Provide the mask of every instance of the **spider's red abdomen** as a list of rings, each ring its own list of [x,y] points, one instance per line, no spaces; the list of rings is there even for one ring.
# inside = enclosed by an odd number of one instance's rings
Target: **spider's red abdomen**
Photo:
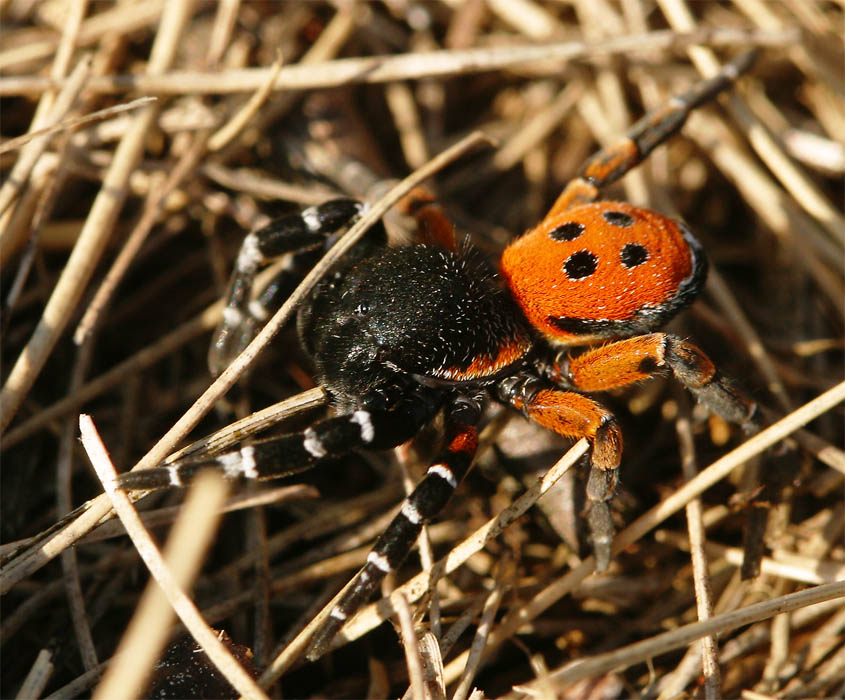
[[[546,336],[565,343],[578,344],[601,338],[630,335],[654,329],[692,301],[699,290],[706,272],[706,263],[699,243],[683,225],[652,211],[617,202],[599,202],[574,208],[549,218],[510,245],[502,256],[501,271],[518,303],[531,323]]]

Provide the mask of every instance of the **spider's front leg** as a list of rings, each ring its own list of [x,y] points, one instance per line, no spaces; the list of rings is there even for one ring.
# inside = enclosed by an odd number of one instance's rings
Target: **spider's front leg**
[[[405,214],[413,217],[416,221],[418,242],[452,251],[458,251],[458,244],[453,223],[448,218],[439,206],[433,193],[424,186],[417,186],[397,204],[397,209]]]
[[[587,485],[587,495],[590,502],[588,517],[590,536],[596,559],[596,569],[601,572],[609,566],[614,529],[608,502],[614,497],[622,451],[622,435],[614,415],[595,401],[581,394],[550,387],[544,381],[526,374],[503,379],[497,387],[498,397],[522,412],[533,421],[563,436],[577,438],[586,437],[593,443],[590,460],[591,467]]]
[[[344,414],[318,421],[304,430],[246,445],[238,450],[217,455],[198,455],[175,461],[164,466],[121,474],[117,485],[127,490],[155,489],[187,485],[195,474],[202,469],[217,469],[227,478],[264,480],[284,477],[311,469],[322,461],[342,456],[359,449],[387,449],[399,445],[413,437],[425,423],[432,419],[442,405],[442,395],[435,391],[421,388],[387,408],[366,407],[367,401],[362,402],[362,407]]]
[[[213,376],[220,374],[254,337],[259,326],[267,319],[269,306],[275,303],[276,289],[287,286],[278,278],[267,288],[260,299],[251,301],[252,290],[256,274],[261,267],[287,253],[311,252],[331,244],[333,235],[352,224],[362,213],[365,205],[352,199],[336,199],[305,209],[301,213],[278,218],[262,228],[248,234],[243,241],[228,288],[222,321],[217,327],[207,360]],[[300,276],[294,257],[290,270],[282,272],[282,276]]]
[[[332,609],[329,616],[313,637],[307,655],[313,661],[327,651],[331,642],[347,620],[374,594],[387,574],[396,570],[410,552],[424,525],[442,510],[468,471],[477,448],[478,440],[476,424],[480,416],[480,407],[477,401],[459,399],[446,408],[446,439],[445,446],[424,477],[403,503],[399,512],[376,542],[368,556],[366,563],[354,578],[341,598]]]

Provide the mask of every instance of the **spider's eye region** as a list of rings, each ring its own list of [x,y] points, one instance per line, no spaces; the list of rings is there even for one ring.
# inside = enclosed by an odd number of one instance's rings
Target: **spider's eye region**
[[[557,241],[565,242],[574,240],[577,238],[584,232],[585,228],[584,224],[574,221],[570,221],[556,227],[549,232],[549,237]]]
[[[643,245],[636,243],[628,243],[620,250],[620,259],[623,266],[629,270],[646,262],[649,257],[649,252]]]
[[[609,224],[623,228],[631,227],[634,223],[634,218],[630,215],[624,212],[616,210],[607,210],[602,212],[602,216],[608,224]]]
[[[580,250],[570,255],[565,261],[563,265],[563,270],[569,279],[574,280],[579,280],[590,276],[596,271],[598,263],[598,259],[596,255],[587,250]]]

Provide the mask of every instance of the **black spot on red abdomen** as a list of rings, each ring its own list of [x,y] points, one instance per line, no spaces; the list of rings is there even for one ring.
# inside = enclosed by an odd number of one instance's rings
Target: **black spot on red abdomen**
[[[617,227],[626,228],[631,227],[635,222],[634,218],[629,214],[625,212],[616,210],[606,210],[602,212],[602,217],[607,223]]]
[[[568,242],[576,239],[585,231],[585,225],[579,222],[571,221],[555,227],[548,234],[551,239],[562,242]]]
[[[590,276],[596,271],[598,264],[598,257],[588,250],[582,250],[574,253],[566,259],[563,266],[563,270],[570,280],[579,280]]]
[[[620,260],[624,268],[631,269],[640,265],[647,261],[650,256],[646,247],[638,243],[628,243],[620,250]]]

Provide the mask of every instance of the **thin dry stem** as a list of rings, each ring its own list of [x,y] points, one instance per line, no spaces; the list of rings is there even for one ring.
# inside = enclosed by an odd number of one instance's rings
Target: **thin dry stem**
[[[398,56],[340,59],[322,64],[285,66],[275,84],[275,90],[308,90],[360,83],[375,83],[492,71],[545,62],[549,64],[605,55],[626,54],[640,50],[675,49],[698,44],[713,46],[784,46],[796,40],[795,31],[787,30],[773,32],[702,28],[693,32],[656,31],[641,35],[624,36],[589,44],[582,42],[553,43],[541,46],[531,45],[402,54]],[[174,71],[164,75],[139,75],[105,76],[92,79],[87,88],[95,92],[120,93],[128,90],[161,95],[214,93],[252,92],[261,86],[270,68],[234,70],[213,74],[190,71]],[[39,93],[54,86],[55,82],[48,78],[8,78],[0,78],[0,96]]]
[[[78,697],[93,686],[108,666],[108,662],[103,662],[98,668],[85,672],[69,683],[50,694],[43,700],[70,700]]]
[[[233,170],[213,162],[208,162],[201,167],[201,173],[220,185],[240,192],[244,192],[260,198],[286,200],[305,206],[321,203],[340,194],[321,185],[307,186],[299,186],[271,179],[245,169]]]
[[[43,128],[16,138],[10,139],[0,144],[0,155],[19,149],[37,137],[44,136],[65,131],[74,130],[85,124],[106,119],[118,114],[136,109],[157,99],[153,95],[136,99],[126,103],[96,111],[84,116],[63,120],[49,127]]]
[[[233,512],[268,505],[276,505],[291,501],[298,501],[316,499],[321,494],[313,487],[303,484],[287,485],[252,494],[243,494],[230,496],[226,503],[221,508],[222,513]],[[147,528],[168,524],[174,522],[182,509],[182,505],[144,511],[141,515],[141,520]],[[94,542],[126,535],[125,528],[119,519],[106,522],[80,540],[80,544]]]
[[[724,279],[717,269],[711,269],[708,276],[707,287],[708,291],[715,299],[724,315],[730,320],[732,328],[740,335],[749,354],[766,380],[768,389],[775,397],[782,410],[789,411],[794,407],[770,356],[755,329],[741,308]]]
[[[529,0],[490,0],[488,4],[491,11],[508,24],[524,35],[533,39],[544,40],[549,38],[559,29],[559,25],[555,17],[536,3]]]
[[[508,562],[503,562],[496,587],[492,590],[484,606],[481,619],[478,625],[470,650],[466,666],[452,696],[452,700],[466,700],[481,662],[483,652],[491,629],[505,590],[505,577],[504,573],[509,567]]]
[[[402,642],[405,652],[405,656],[412,693],[414,700],[426,700],[422,658],[410,608],[407,600],[401,593],[396,596],[396,609],[400,627]]]
[[[385,85],[385,97],[396,127],[405,159],[410,167],[415,168],[420,166],[430,158],[429,151],[421,126],[419,111],[414,101],[412,93],[407,84],[398,82]]]
[[[559,94],[549,106],[541,110],[526,123],[521,125],[518,131],[498,149],[492,160],[493,167],[503,170],[507,170],[514,166],[525,157],[526,153],[543,141],[553,130],[557,128],[578,100],[583,90],[583,83],[578,80],[569,83],[565,89]]]
[[[99,666],[99,661],[85,604],[76,553],[75,549],[67,549],[62,554],[62,566],[68,600],[76,638],[85,669],[90,670]],[[76,422],[69,417],[65,422],[60,439],[56,473],[56,504],[58,512],[70,512],[73,502],[71,490],[74,451],[78,438]],[[91,363],[94,342],[83,345],[77,352],[69,388],[70,394],[82,383]]]
[[[192,171],[204,153],[207,145],[204,132],[196,136],[193,144],[174,167],[165,183],[156,191],[151,192],[140,220],[126,240],[120,252],[94,295],[74,333],[74,342],[79,346],[92,333],[114,293],[162,212],[166,199]]]
[[[214,631],[207,625],[183,589],[201,565],[203,552],[209,543],[217,522],[226,489],[219,477],[208,480],[199,480],[191,506],[191,520],[183,516],[174,532],[173,546],[166,551],[167,561],[163,558],[125,493],[116,488],[117,474],[90,418],[82,414],[80,418],[80,429],[84,446],[113,506],[126,527],[132,541],[160,588],[152,587],[148,604],[139,607],[125,646],[118,651],[125,653],[109,670],[95,694],[98,698],[134,697],[139,693],[143,678],[165,641],[167,626],[158,611],[164,609],[157,600],[161,591],[173,609],[200,645],[231,684],[246,697],[261,699],[266,697],[250,676],[228,652]],[[148,663],[139,662],[138,655],[145,654]],[[153,635],[159,636],[157,642],[152,641]]]
[[[845,577],[845,565],[836,561],[801,556],[785,552],[777,552],[771,557],[763,557],[760,563],[761,573],[792,581],[811,584],[818,584],[834,582]],[[712,541],[706,543],[705,549],[711,557],[722,558],[733,566],[741,567],[745,554],[743,548],[726,546]],[[656,534],[656,540],[689,549],[689,542],[686,538],[665,532]]]
[[[845,581],[821,585],[804,591],[783,596],[714,617],[708,620],[695,623],[604,654],[574,662],[557,671],[552,672],[552,678],[559,682],[572,682],[629,666],[686,645],[709,635],[724,634],[742,626],[825,601],[845,597]],[[522,688],[526,693],[530,686]]]
[[[208,139],[208,149],[212,152],[219,151],[232,141],[257,113],[270,94],[274,84],[284,64],[284,56],[280,53],[273,65],[265,83],[259,87],[246,103],[231,119]]]
[[[728,663],[751,653],[755,648],[770,641],[771,625],[757,625],[750,628],[735,638],[726,642],[723,647],[722,662]],[[790,617],[794,630],[800,630],[808,626],[818,623],[819,619],[840,609],[842,604],[839,600],[833,600],[799,609]]]
[[[49,145],[51,136],[58,130],[57,126],[74,104],[90,77],[91,57],[84,57],[79,62],[54,102],[50,107],[50,114],[43,119],[43,125],[39,124],[27,135],[20,138],[28,142],[18,158],[8,177],[0,189],[0,217],[6,218],[7,211],[21,191],[40,158]],[[3,225],[0,235],[5,235],[7,230]]]
[[[709,577],[708,562],[705,552],[706,538],[702,515],[702,505],[699,498],[691,500],[686,507],[687,524],[689,536],[698,619],[703,620],[711,618],[713,614],[712,585]],[[721,682],[718,657],[718,645],[716,637],[711,635],[701,639],[702,669],[705,681],[705,697],[709,700],[715,700],[721,696]],[[685,405],[676,423],[681,453],[681,464],[684,477],[688,480],[694,478],[697,472],[696,457],[688,410]]]
[[[7,427],[37,377],[70,318],[103,252],[126,195],[129,176],[141,157],[145,138],[158,114],[158,107],[154,104],[145,106],[136,117],[132,128],[120,142],[102,187],[92,207],[72,253],[50,297],[38,325],[14,365],[0,393],[0,431]],[[169,66],[177,49],[179,37],[189,18],[191,3],[173,2],[165,7],[158,33],[152,49],[147,71],[151,75],[162,74]]]
[[[48,649],[41,649],[16,696],[16,700],[26,700],[39,697],[51,677],[54,667],[52,658],[54,653]]]

